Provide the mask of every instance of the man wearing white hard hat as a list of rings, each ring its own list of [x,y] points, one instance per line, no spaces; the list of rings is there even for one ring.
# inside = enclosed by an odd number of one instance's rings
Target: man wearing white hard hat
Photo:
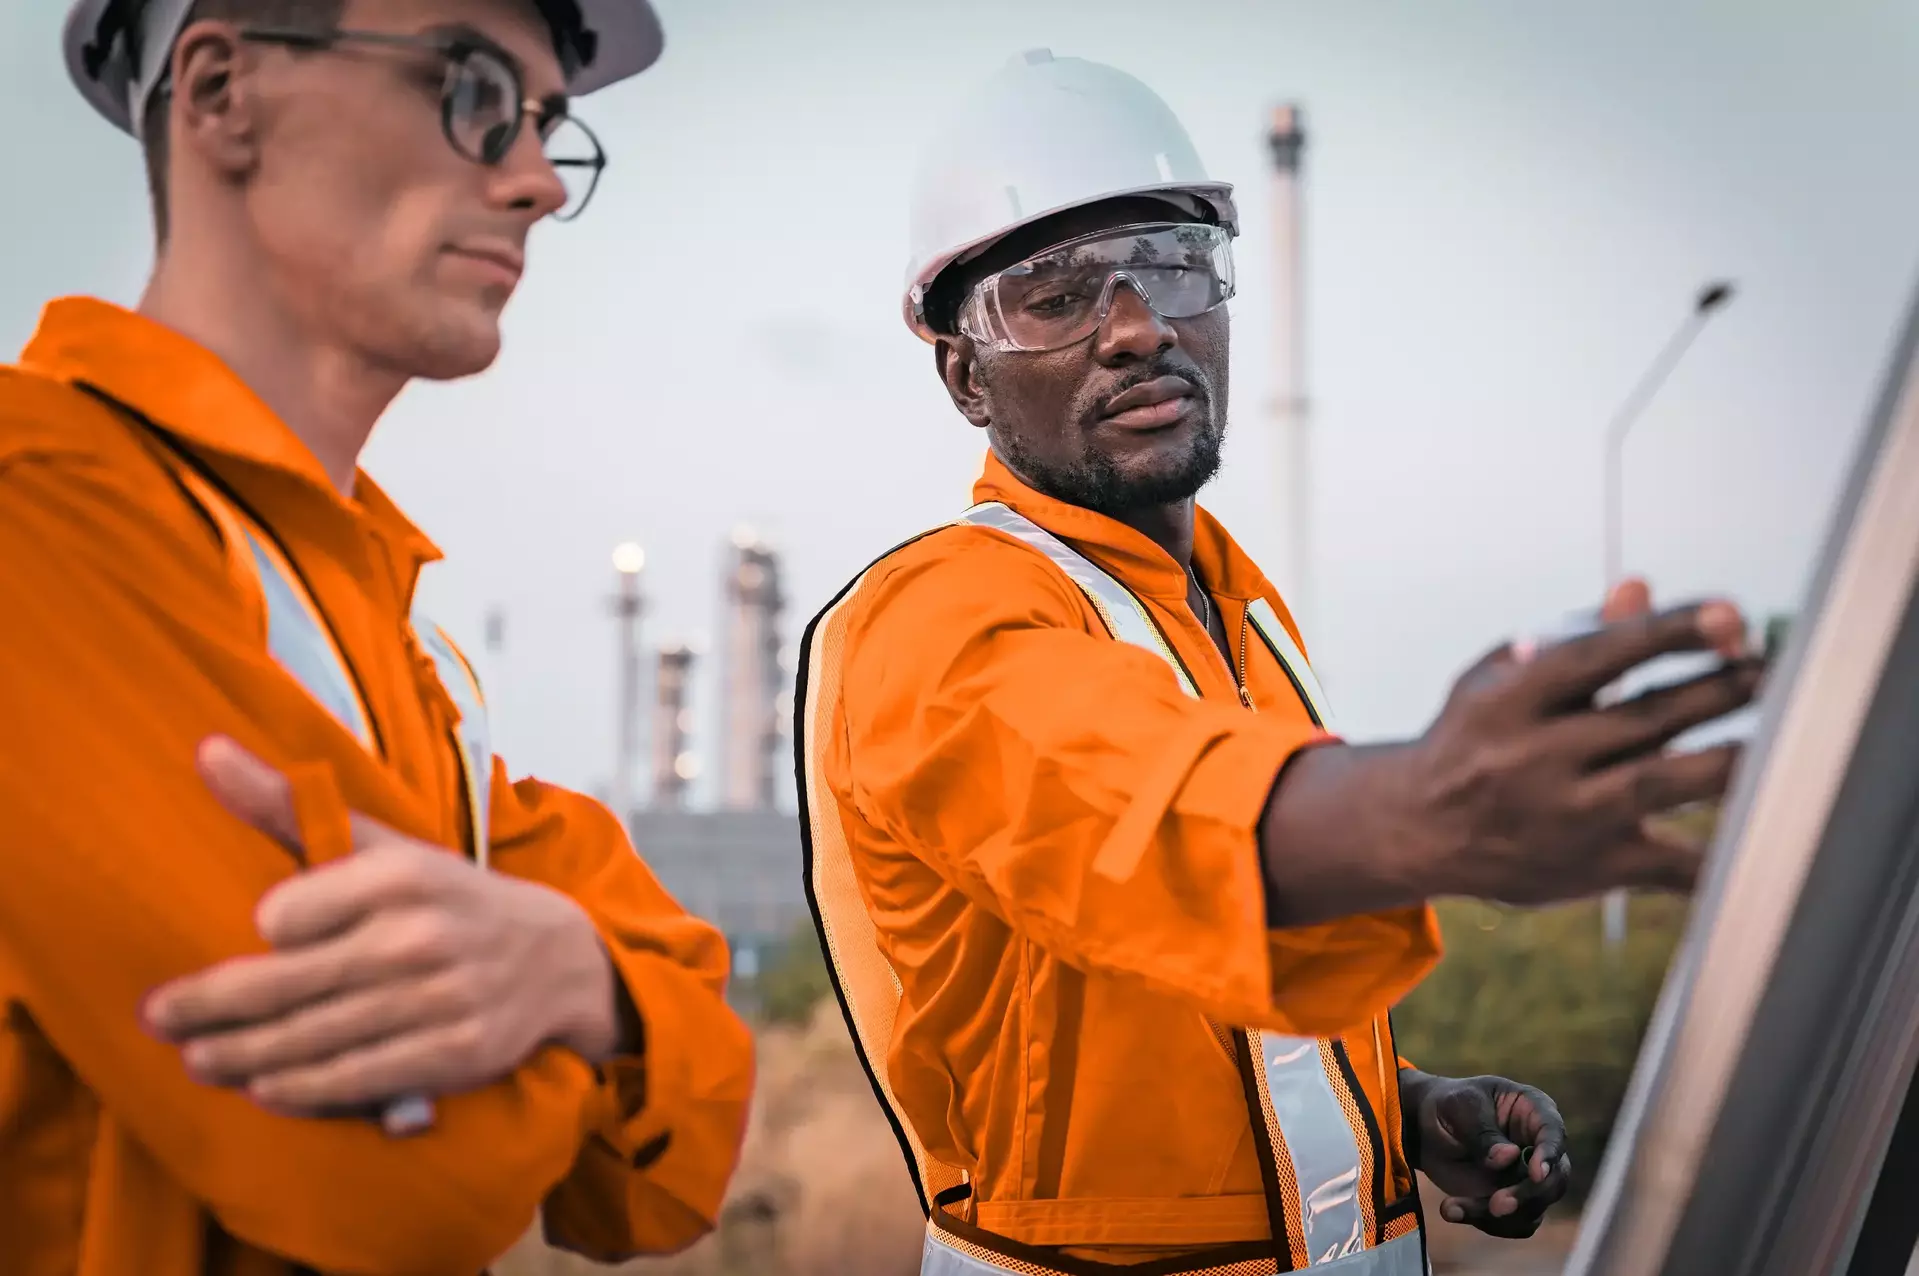
[[[1428,899],[1453,894],[1542,902],[1628,885],[1685,886],[1697,855],[1643,832],[1644,815],[1721,791],[1733,754],[1661,755],[1664,740],[1749,698],[1757,673],[1747,664],[1615,711],[1573,710],[1622,670],[1658,652],[1707,645],[1739,622],[1723,603],[1637,618],[1521,660],[1504,648],[1480,661],[1421,739],[1369,749],[1343,745],[1284,603],[1250,558],[1193,499],[1221,463],[1236,214],[1230,186],[1208,174],[1173,113],[1142,83],[1110,67],[1036,51],[1016,60],[965,101],[931,144],[915,188],[905,320],[928,343],[952,404],[991,446],[971,510],[880,558],[815,620],[807,634],[796,728],[806,814],[808,887],[837,992],[930,1215],[922,1273],[1149,1271],[1413,1276],[1426,1270],[1416,1170],[1444,1191],[1443,1215],[1501,1236],[1527,1236],[1568,1185],[1564,1124],[1547,1095],[1501,1078],[1450,1079],[1423,1074],[1396,1055],[1389,1008],[1431,968],[1440,944]]]
[[[580,95],[642,71],[662,49],[656,16],[638,0],[82,0],[67,22],[67,65],[93,108],[146,149],[159,258],[136,310],[82,297],[53,301],[16,367],[0,367],[0,704],[0,803],[8,809],[0,951],[0,1272],[162,1276],[308,1272],[472,1276],[541,1219],[548,1242],[604,1261],[680,1249],[710,1229],[738,1155],[752,1075],[750,1036],[724,1000],[725,942],[668,897],[601,804],[532,779],[512,781],[488,745],[486,704],[470,665],[413,601],[417,574],[438,552],[357,466],[371,430],[409,380],[466,377],[490,366],[534,225],[579,214],[606,160],[572,106]]]

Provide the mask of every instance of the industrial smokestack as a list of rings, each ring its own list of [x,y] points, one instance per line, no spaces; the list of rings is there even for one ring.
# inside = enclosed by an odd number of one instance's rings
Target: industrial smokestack
[[[611,603],[618,630],[619,647],[617,673],[615,758],[608,800],[623,826],[630,820],[634,805],[634,782],[639,760],[640,668],[639,620],[644,608],[639,580],[646,559],[642,547],[629,541],[615,548],[612,559],[618,578],[618,589]]]
[[[683,809],[686,785],[697,776],[696,758],[687,750],[686,743],[691,726],[691,715],[687,702],[695,651],[683,644],[668,644],[657,653],[656,680],[657,692],[653,727],[653,807],[664,810]]]
[[[1304,380],[1305,332],[1303,297],[1303,204],[1300,172],[1305,140],[1303,111],[1290,103],[1274,109],[1268,138],[1272,162],[1273,343],[1269,362],[1273,377],[1274,454],[1279,524],[1278,552],[1269,560],[1269,572],[1296,617],[1309,610],[1312,508],[1309,406]]]
[[[781,730],[778,706],[782,683],[778,626],[784,604],[777,556],[748,529],[736,531],[727,585],[728,613],[726,627],[722,805],[732,809],[771,809],[774,805],[774,785]]]

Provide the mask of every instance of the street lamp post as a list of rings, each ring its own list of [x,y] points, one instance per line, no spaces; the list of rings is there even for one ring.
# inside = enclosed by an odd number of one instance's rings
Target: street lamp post
[[[639,583],[646,556],[641,546],[628,541],[615,548],[612,562],[618,576],[618,589],[612,604],[619,630],[619,652],[615,763],[610,789],[611,805],[623,828],[630,822],[634,805],[633,781],[639,750],[639,690],[640,674],[639,619],[643,606]]]
[[[1624,578],[1623,523],[1623,471],[1624,449],[1629,433],[1713,314],[1732,298],[1735,286],[1729,281],[1714,281],[1701,288],[1690,312],[1610,420],[1605,438],[1603,513],[1604,580],[1607,594]],[[1627,919],[1627,895],[1622,889],[1608,892],[1602,903],[1602,922],[1605,946],[1614,951],[1624,942]]]

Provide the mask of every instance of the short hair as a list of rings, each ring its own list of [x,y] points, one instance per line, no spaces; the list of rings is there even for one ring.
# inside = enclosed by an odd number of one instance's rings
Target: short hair
[[[323,31],[338,25],[344,16],[347,0],[195,0],[181,29],[197,21],[214,20],[243,25],[290,27]],[[168,191],[170,85],[164,85],[150,96],[138,128],[144,152],[157,244],[165,245],[169,232]],[[129,34],[130,52],[136,64],[141,56],[137,34]]]

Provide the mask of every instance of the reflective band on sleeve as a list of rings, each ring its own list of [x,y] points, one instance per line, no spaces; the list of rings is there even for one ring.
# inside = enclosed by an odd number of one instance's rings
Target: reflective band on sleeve
[[[1302,1236],[1309,1261],[1315,1267],[1363,1250],[1371,1240],[1359,1196],[1369,1188],[1361,1169],[1359,1151],[1351,1125],[1332,1088],[1327,1069],[1337,1065],[1321,1054],[1325,1048],[1318,1039],[1262,1033],[1259,1038],[1270,1101],[1298,1183]]]
[[[994,502],[976,506],[964,513],[960,521],[1001,531],[1042,552],[1069,577],[1095,606],[1113,637],[1159,655],[1173,670],[1186,694],[1197,697],[1197,689],[1139,600],[1099,567],[1066,545],[1063,541],[1004,504]]]

